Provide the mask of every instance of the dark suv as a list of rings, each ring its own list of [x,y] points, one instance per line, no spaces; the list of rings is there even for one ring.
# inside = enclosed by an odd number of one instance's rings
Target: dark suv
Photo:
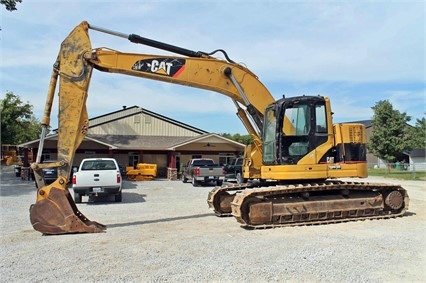
[[[42,169],[42,173],[45,181],[45,184],[48,185],[52,183],[58,178],[58,174],[57,167],[52,167],[54,168],[46,168]],[[47,160],[49,161],[45,161],[42,163],[52,163],[56,161],[51,160]],[[37,187],[37,183],[35,182],[36,187]]]

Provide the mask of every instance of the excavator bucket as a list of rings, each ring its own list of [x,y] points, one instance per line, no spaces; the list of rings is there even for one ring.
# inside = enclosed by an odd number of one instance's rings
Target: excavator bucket
[[[88,219],[79,211],[67,188],[61,188],[57,180],[54,183],[38,190],[38,195],[36,203],[30,206],[30,220],[34,229],[44,234],[49,234],[86,233],[97,233],[106,231],[106,226]]]

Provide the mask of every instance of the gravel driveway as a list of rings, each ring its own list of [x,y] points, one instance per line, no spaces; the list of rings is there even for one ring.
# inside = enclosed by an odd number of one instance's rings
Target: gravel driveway
[[[373,220],[336,224],[256,230],[243,230],[232,217],[222,218],[216,217],[208,208],[206,200],[211,187],[197,187],[177,181],[160,180],[141,182],[124,181],[123,203],[104,201],[87,202],[86,196],[78,207],[88,218],[107,225],[107,232],[99,234],[76,234],[56,236],[44,236],[33,229],[29,221],[29,206],[36,200],[35,184],[15,178],[12,167],[1,167],[1,225],[0,278],[2,282],[424,282],[426,278],[424,269],[426,256],[425,241],[425,181],[399,181],[380,178],[368,178],[370,182],[400,183],[408,190],[411,199],[409,213],[404,217],[387,220]]]

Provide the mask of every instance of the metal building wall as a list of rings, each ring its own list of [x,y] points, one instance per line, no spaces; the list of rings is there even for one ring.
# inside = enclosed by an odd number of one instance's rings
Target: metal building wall
[[[128,117],[113,121],[106,122],[105,124],[99,123],[103,120],[97,119],[99,125],[89,128],[88,134],[92,134],[99,135],[97,134],[120,135],[133,135],[156,136],[197,136],[200,134],[191,130],[149,115],[147,114],[139,113]],[[107,120],[111,120],[110,116]]]

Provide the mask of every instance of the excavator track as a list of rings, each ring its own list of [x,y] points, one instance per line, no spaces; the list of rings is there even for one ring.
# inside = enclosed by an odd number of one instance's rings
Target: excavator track
[[[246,189],[249,189],[258,186],[258,184],[252,183],[246,183],[242,184],[232,184],[224,186],[218,186],[211,190],[208,195],[207,201],[209,208],[213,209],[214,213],[219,217],[232,216],[231,202],[232,202],[236,194]]]
[[[283,185],[246,190],[236,193],[231,203],[232,214],[243,227],[250,228],[268,228],[288,226],[298,226],[335,223],[371,219],[393,218],[404,215],[408,208],[409,198],[405,189],[398,185],[378,183],[344,182],[340,181],[327,181],[323,183],[312,183],[292,185]]]

